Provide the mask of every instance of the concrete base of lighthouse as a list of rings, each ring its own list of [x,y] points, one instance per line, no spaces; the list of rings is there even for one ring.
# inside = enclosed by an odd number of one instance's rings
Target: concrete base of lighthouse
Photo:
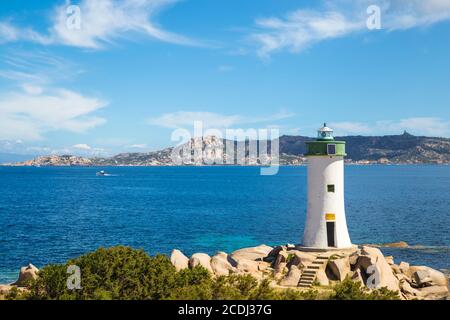
[[[297,245],[296,244],[295,249],[296,250],[307,252],[348,252],[350,253],[355,251],[358,249],[358,245],[352,245],[349,247],[344,248],[330,247],[319,248],[317,247],[308,247],[301,245]]]
[[[348,233],[345,215],[344,194],[344,158],[340,155],[327,155],[325,156],[308,156],[308,169],[307,173],[308,195],[307,214],[302,244],[308,248],[319,248],[327,250],[352,248],[352,244]]]

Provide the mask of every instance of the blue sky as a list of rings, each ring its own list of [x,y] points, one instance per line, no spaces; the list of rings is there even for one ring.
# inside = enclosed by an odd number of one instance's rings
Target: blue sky
[[[177,128],[192,129],[193,120],[202,120],[207,128],[278,128],[282,134],[311,135],[326,120],[338,135],[355,134],[369,135],[402,133],[404,129],[413,134],[450,137],[450,0],[297,1],[285,0],[158,0],[44,1],[16,0],[0,2],[0,152],[35,154],[68,153],[87,155],[106,155],[126,151],[142,152],[172,145],[171,132]],[[366,24],[368,7],[374,4],[380,8],[381,29],[369,30]],[[71,5],[77,5],[81,13],[66,10]]]

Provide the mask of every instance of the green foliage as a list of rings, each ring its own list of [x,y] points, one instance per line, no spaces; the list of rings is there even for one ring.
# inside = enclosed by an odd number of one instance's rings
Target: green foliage
[[[6,294],[5,299],[10,300],[16,300],[20,299],[21,296],[19,290],[18,291],[17,287],[12,287],[10,291]]]
[[[70,300],[92,300],[130,299],[139,300],[151,299],[220,300],[310,300],[329,298],[336,300],[367,300],[398,299],[397,293],[390,291],[385,288],[371,291],[357,283],[347,279],[334,287],[331,296],[320,294],[315,290],[300,291],[289,289],[274,289],[270,284],[269,278],[259,281],[249,275],[232,275],[213,278],[206,269],[199,266],[177,272],[167,257],[163,255],[149,256],[144,251],[122,246],[108,248],[102,248],[69,261],[61,266],[55,264],[46,266],[39,271],[38,278],[30,283],[28,291],[23,293],[15,289],[10,292],[6,299]],[[81,271],[81,290],[70,290],[66,287],[69,275],[66,270],[71,264],[79,267]]]
[[[316,277],[313,281],[312,286],[320,286],[320,283],[318,279]]]
[[[288,255],[286,259],[286,263],[289,264],[295,256],[295,255],[291,253],[289,254]]]
[[[142,250],[136,250],[128,247],[120,246],[111,248],[101,248],[96,251],[69,261],[64,265],[50,265],[43,268],[39,273],[39,277],[30,287],[29,298],[34,299],[109,299],[162,299],[168,296],[173,289],[177,287],[180,283],[192,281],[192,277],[196,278],[196,269],[191,277],[179,276],[166,256],[158,255],[150,257]],[[70,264],[80,267],[81,273],[81,290],[67,290],[67,268]]]
[[[174,291],[170,297],[170,299],[181,300],[206,299],[219,300],[268,300],[277,299],[278,296],[274,289],[270,288],[268,280],[264,280],[259,283],[256,279],[249,275],[232,275],[228,276],[223,276],[213,279],[211,278],[205,279],[200,283],[184,287],[180,290]]]
[[[368,288],[364,287],[358,282],[353,281],[347,277],[345,280],[338,284],[333,288],[334,292],[329,298],[332,300],[395,300],[399,299],[397,292],[391,291],[386,288],[384,288],[373,290],[369,290]]]

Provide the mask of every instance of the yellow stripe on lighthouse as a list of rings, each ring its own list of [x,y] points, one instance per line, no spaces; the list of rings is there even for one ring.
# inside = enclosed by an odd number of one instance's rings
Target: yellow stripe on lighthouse
[[[335,214],[333,213],[326,213],[325,216],[326,221],[335,221]]]

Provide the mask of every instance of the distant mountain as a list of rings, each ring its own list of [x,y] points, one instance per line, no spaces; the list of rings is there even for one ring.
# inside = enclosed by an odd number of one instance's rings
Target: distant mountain
[[[265,161],[277,160],[274,156],[269,154],[257,157],[250,152],[249,142],[239,142],[226,140],[215,137],[206,137],[202,139],[196,138],[181,146],[168,148],[158,151],[146,153],[123,153],[107,158],[85,158],[67,155],[63,156],[46,156],[27,161],[15,163],[13,165],[38,166],[109,166],[113,165],[130,166],[163,166],[183,164],[193,165],[206,164],[203,160],[205,155],[210,159],[216,159],[227,164],[238,164],[259,165]],[[450,163],[450,139],[444,138],[414,136],[405,132],[401,135],[379,136],[354,136],[336,137],[336,140],[342,140],[347,142],[347,161],[360,164],[373,163]],[[315,138],[300,136],[281,136],[279,140],[280,164],[292,165],[304,163],[305,159],[306,146],[305,142],[313,140]],[[232,146],[236,150],[237,144],[245,144],[245,152],[238,155],[236,151],[234,158],[229,160],[225,146]],[[188,148],[191,152],[186,160],[179,158],[177,162],[172,162],[172,153],[179,154],[182,148]],[[270,151],[272,141],[268,141],[268,151]]]
[[[446,138],[415,136],[405,132],[401,135],[375,136],[353,136],[335,137],[336,140],[346,141],[346,145],[347,159],[354,161],[384,162],[399,163],[450,163],[450,139]],[[306,146],[305,141],[309,141],[313,138],[297,136],[282,136],[280,139],[280,152],[288,154],[299,155],[303,155],[306,150]]]

